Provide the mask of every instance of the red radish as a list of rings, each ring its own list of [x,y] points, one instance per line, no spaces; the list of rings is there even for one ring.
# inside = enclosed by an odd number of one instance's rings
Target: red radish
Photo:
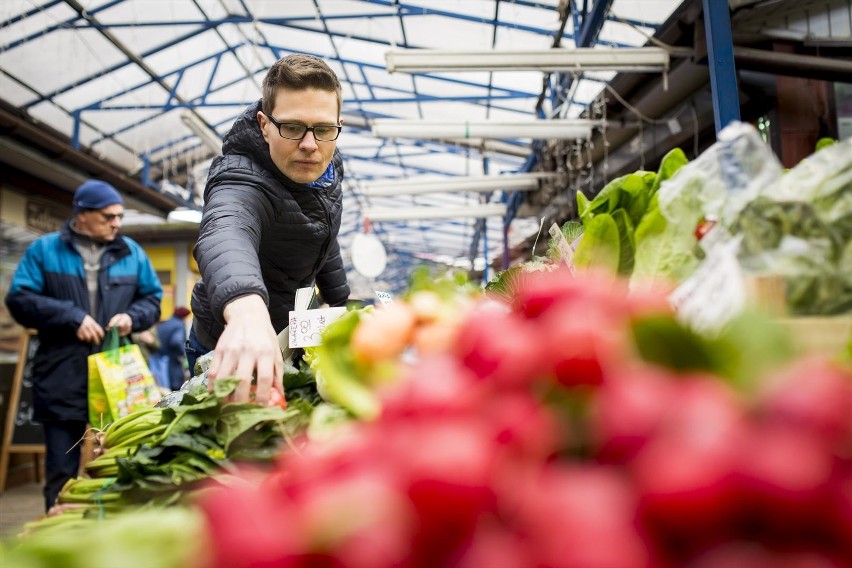
[[[624,282],[619,281],[611,274],[600,272],[586,272],[582,278],[576,278],[565,268],[549,272],[536,272],[524,274],[521,285],[512,301],[513,310],[528,318],[537,318],[546,313],[556,305],[566,304],[579,311],[589,306],[597,306],[608,310],[615,314],[622,313],[627,290]]]
[[[618,376],[602,385],[594,400],[590,419],[591,433],[599,458],[606,462],[624,463],[632,459],[653,436],[674,402],[674,377],[664,370],[645,366],[620,370]]]
[[[530,552],[529,566],[543,566],[565,568],[603,567],[614,568],[643,568],[652,566],[649,547],[640,535],[634,523],[635,507],[635,495],[626,481],[618,472],[604,468],[550,466],[545,468],[539,481],[517,489],[523,493],[518,514],[518,531],[528,544]]]
[[[845,564],[816,550],[770,550],[763,546],[748,542],[730,542],[703,553],[697,558],[688,564],[688,568],[843,568]]]
[[[846,456],[852,455],[852,375],[826,360],[818,358],[807,358],[792,365],[767,381],[759,402],[761,412],[769,422],[787,424],[795,428],[802,428],[813,432]]]
[[[532,554],[513,531],[497,526],[488,526],[478,529],[469,546],[465,548],[457,565],[458,568],[530,568]]]
[[[713,542],[728,531],[740,511],[739,488],[736,475],[741,449],[746,440],[747,426],[731,392],[720,383],[704,378],[693,378],[677,385],[671,408],[660,425],[657,435],[642,449],[630,465],[637,483],[641,517],[664,541]]]
[[[542,343],[534,327],[529,321],[510,313],[503,312],[491,305],[485,305],[474,311],[460,329],[454,351],[464,365],[480,378],[505,387],[518,387],[525,386],[540,376],[543,357],[541,353]]]
[[[830,508],[828,485],[831,477],[834,459],[824,443],[809,432],[786,427],[762,426],[750,431],[746,442],[741,449],[739,472],[742,477],[743,505],[749,507],[750,518],[756,518],[759,525],[795,534],[808,529],[825,517]]]
[[[286,566],[286,560],[299,550],[305,537],[300,528],[292,522],[293,510],[281,493],[262,493],[254,489],[242,487],[230,487],[222,490],[212,490],[198,503],[207,520],[208,545],[211,549],[210,560],[213,568],[238,568]],[[286,531],[278,530],[282,526],[291,527]]]
[[[393,421],[401,418],[424,417],[429,418],[474,413],[484,401],[486,394],[481,383],[473,373],[453,358],[446,356],[438,356],[422,360],[409,369],[403,379],[383,389],[379,393],[383,405],[382,418],[387,421]]]
[[[567,447],[570,434],[566,426],[549,407],[543,405],[524,391],[498,394],[485,401],[480,407],[485,423],[494,430],[495,441],[500,445],[510,450],[514,458],[521,457],[538,461],[550,459],[560,447]]]
[[[539,320],[541,324],[541,341],[544,347],[543,360],[548,371],[552,372],[557,382],[569,387],[580,385],[598,385],[604,382],[606,374],[614,365],[625,357],[627,349],[625,327],[622,322],[614,320],[605,310],[601,310],[596,306],[589,306],[581,311],[570,305],[564,304],[555,307]]]

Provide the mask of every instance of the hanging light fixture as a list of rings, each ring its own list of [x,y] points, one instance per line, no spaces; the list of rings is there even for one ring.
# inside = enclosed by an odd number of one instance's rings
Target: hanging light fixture
[[[507,211],[506,204],[501,203],[497,204],[485,204],[469,206],[451,207],[380,207],[366,208],[362,210],[362,216],[371,221],[417,220],[432,219],[450,219],[469,218],[504,217]]]
[[[185,110],[181,114],[181,119],[184,123],[201,141],[201,142],[217,155],[222,155],[222,140],[217,134],[193,113]]]
[[[557,174],[549,172],[535,172],[515,174],[433,178],[426,177],[384,180],[365,183],[363,189],[365,195],[372,197],[411,195],[418,195],[434,193],[459,192],[518,191],[530,191],[538,189],[541,181],[556,178]]]
[[[389,73],[397,72],[416,73],[431,72],[516,71],[566,72],[577,71],[656,72],[668,71],[670,58],[668,51],[658,47],[639,47],[635,48],[555,48],[540,50],[500,50],[466,51],[419,49],[392,50],[385,52],[386,66]]]
[[[466,139],[470,138],[499,139],[529,138],[536,139],[589,139],[593,128],[600,125],[600,121],[583,119],[530,120],[510,121],[446,121],[390,119],[374,119],[372,127],[373,136],[391,138],[395,137],[429,139]]]

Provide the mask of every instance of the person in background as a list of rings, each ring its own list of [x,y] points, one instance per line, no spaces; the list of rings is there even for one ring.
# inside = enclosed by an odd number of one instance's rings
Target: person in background
[[[172,317],[160,323],[156,327],[160,345],[158,350],[151,354],[164,357],[167,362],[167,371],[168,387],[172,390],[178,390],[186,378],[186,355],[185,346],[187,337],[185,321],[191,313],[189,309],[183,306],[179,306],[174,311]]]
[[[149,259],[143,249],[134,240],[118,235],[124,212],[123,199],[115,188],[103,181],[89,180],[78,187],[73,198],[73,214],[58,232],[47,234],[34,241],[26,250],[13,276],[5,302],[13,318],[22,326],[37,329],[40,345],[34,359],[33,374],[33,420],[43,425],[46,445],[44,494],[46,511],[50,509],[65,482],[78,474],[82,443],[88,417],[88,356],[98,351],[107,330],[116,327],[120,336],[147,329],[159,320],[162,288]]]
[[[341,84],[332,69],[322,60],[310,55],[291,54],[277,61],[268,71],[262,84],[262,98],[243,112],[223,140],[223,155],[215,159],[209,171],[199,237],[194,251],[202,276],[192,292],[191,306],[194,317],[187,348],[190,370],[198,356],[214,351],[208,374],[211,386],[217,377],[236,376],[242,379],[234,395],[237,401],[249,401],[252,378],[256,373],[256,401],[267,403],[273,384],[281,388],[283,360],[276,335],[286,327],[297,289],[316,285],[324,302],[332,306],[345,305],[350,292],[337,241],[342,209],[343,161],[335,145],[343,123],[340,117],[342,98]]]
[[[135,332],[131,334],[131,341],[138,346],[147,365],[158,386],[165,390],[170,391],[170,383],[168,375],[168,358],[164,355],[158,355],[161,347],[157,329],[158,323],[150,328],[139,332]]]
[[[152,354],[160,349],[160,342],[157,333],[157,326],[155,325],[147,330],[131,333],[131,341],[139,346],[141,353],[147,362]]]

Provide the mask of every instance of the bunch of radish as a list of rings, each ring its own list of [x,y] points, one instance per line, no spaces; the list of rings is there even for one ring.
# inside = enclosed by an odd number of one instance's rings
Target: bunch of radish
[[[421,350],[417,362],[402,367],[404,374],[378,392],[383,408],[378,419],[354,424],[329,441],[308,444],[302,453],[283,455],[272,472],[251,476],[244,485],[210,491],[201,502],[212,546],[203,568],[294,567],[615,568],[852,567],[852,375],[838,365],[814,358],[802,359],[765,377],[755,377],[749,390],[736,389],[713,374],[699,371],[677,372],[639,358],[631,330],[639,319],[671,315],[663,294],[630,294],[623,282],[592,274],[576,277],[558,271],[530,274],[509,303],[482,298],[447,326],[439,348]],[[423,324],[422,316],[413,316],[404,328],[411,333]],[[398,357],[405,348],[397,345],[380,357]]]

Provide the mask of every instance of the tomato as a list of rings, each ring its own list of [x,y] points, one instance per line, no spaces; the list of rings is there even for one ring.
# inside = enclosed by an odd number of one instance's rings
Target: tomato
[[[694,231],[694,235],[697,240],[701,240],[716,224],[716,220],[712,218],[704,217],[697,225]]]
[[[266,406],[278,406],[283,409],[287,409],[287,402],[285,397],[278,388],[273,386],[270,393],[270,398]]]
[[[267,406],[278,406],[283,409],[287,409],[287,402],[285,397],[281,391],[277,387],[273,386],[270,392],[270,397]],[[254,403],[256,396],[256,391],[257,385],[253,383],[250,390],[250,401]]]

